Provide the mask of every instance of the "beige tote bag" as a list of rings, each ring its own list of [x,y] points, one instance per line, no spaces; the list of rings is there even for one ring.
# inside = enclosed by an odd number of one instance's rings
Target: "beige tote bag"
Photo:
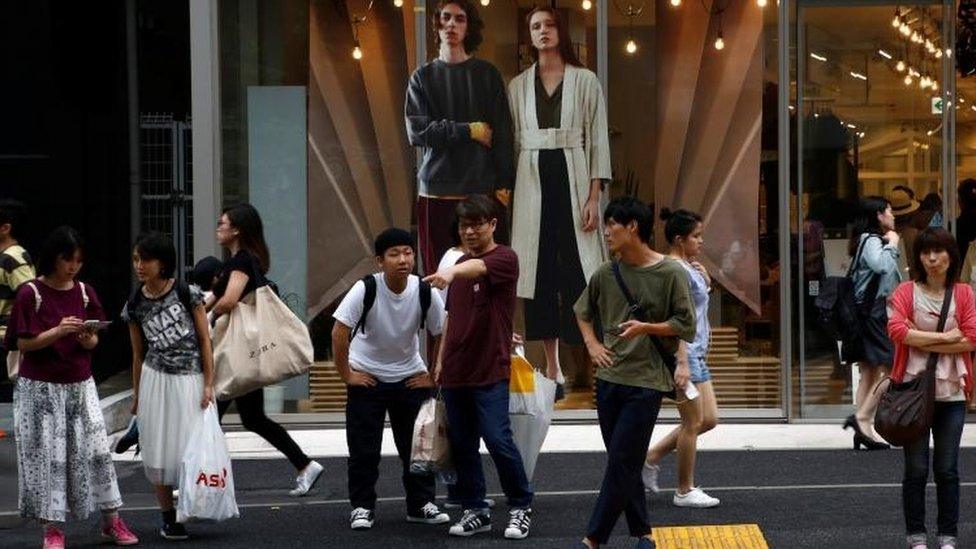
[[[213,331],[215,372],[215,391],[217,399],[228,400],[289,378],[307,373],[313,365],[313,347],[307,326],[278,297],[269,286],[262,286],[240,300],[237,305],[230,313],[219,318]]]

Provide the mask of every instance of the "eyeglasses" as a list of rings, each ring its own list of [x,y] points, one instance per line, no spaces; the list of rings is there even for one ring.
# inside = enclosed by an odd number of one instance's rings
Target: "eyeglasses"
[[[467,230],[471,230],[478,231],[491,222],[487,220],[483,220],[475,223],[460,223],[459,228],[460,232],[466,232]]]

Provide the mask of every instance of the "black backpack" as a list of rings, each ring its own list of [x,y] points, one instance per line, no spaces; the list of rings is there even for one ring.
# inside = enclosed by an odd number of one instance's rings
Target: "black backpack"
[[[864,301],[860,303],[856,299],[854,283],[852,277],[858,266],[866,242],[871,238],[880,237],[876,235],[870,235],[859,244],[854,258],[845,276],[828,276],[821,282],[819,292],[814,303],[817,310],[819,322],[834,340],[847,344],[857,343],[862,334],[862,325],[864,312],[869,311],[875,300],[880,281],[880,274],[873,274],[864,295]]]
[[[350,340],[356,336],[356,332],[365,333],[366,323],[366,319],[375,302],[377,291],[377,285],[374,275],[367,275],[360,280],[364,283],[365,289],[362,311],[360,318],[350,335]],[[432,300],[432,289],[429,283],[419,280],[419,297],[421,310],[420,319],[420,330],[426,327],[426,319]]]

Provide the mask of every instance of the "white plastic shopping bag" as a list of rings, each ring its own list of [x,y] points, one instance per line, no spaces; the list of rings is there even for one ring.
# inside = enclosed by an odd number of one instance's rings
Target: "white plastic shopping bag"
[[[212,403],[207,409],[202,411],[200,419],[187,444],[180,467],[179,480],[180,495],[177,506],[177,521],[181,523],[198,520],[208,520],[219,521],[240,516],[235,495],[231,461],[215,407]]]
[[[511,358],[509,416],[514,441],[520,452],[528,480],[532,480],[535,466],[550,425],[553,412],[556,388],[556,382],[547,378],[540,372],[534,369],[525,358],[523,348],[519,346]]]
[[[442,395],[438,394],[436,397],[428,399],[421,407],[415,421],[412,443],[410,473],[423,475],[436,474],[441,481],[448,484],[454,484],[456,478],[447,431],[447,418],[446,407]]]

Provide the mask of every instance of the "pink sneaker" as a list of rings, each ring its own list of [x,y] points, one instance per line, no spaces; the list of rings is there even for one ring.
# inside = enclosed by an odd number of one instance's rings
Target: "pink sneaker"
[[[62,529],[51,527],[44,528],[44,540],[43,549],[64,549],[65,545],[65,537]]]
[[[138,544],[139,540],[136,535],[131,532],[120,516],[116,515],[111,518],[103,522],[102,531],[102,537],[108,540],[112,540],[116,545],[125,546]]]

